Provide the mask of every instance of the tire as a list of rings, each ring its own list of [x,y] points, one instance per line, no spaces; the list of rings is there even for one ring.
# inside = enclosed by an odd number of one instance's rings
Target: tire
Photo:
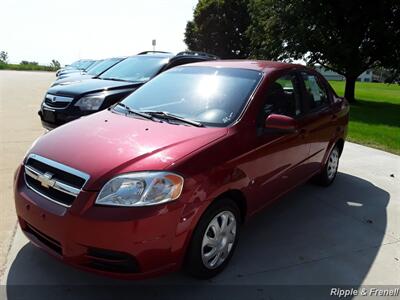
[[[331,151],[324,167],[320,174],[316,177],[316,181],[319,185],[324,186],[328,186],[333,183],[336,177],[339,163],[340,154],[340,150],[337,144]]]
[[[201,279],[208,279],[213,277],[220,273],[228,264],[233,254],[237,244],[240,230],[240,211],[235,202],[228,198],[224,198],[212,204],[205,212],[199,221],[193,234],[185,257],[184,270],[191,276]],[[223,224],[227,225],[225,227],[221,226]],[[222,222],[226,219],[226,223]]]

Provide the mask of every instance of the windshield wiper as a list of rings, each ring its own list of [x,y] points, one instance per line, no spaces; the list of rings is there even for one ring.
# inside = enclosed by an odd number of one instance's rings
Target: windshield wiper
[[[108,78],[99,77],[99,79],[106,80],[114,81],[118,81],[129,82],[129,80],[127,80],[116,78],[110,78],[112,77]]]
[[[135,110],[134,110],[130,107],[123,103],[119,102],[116,106],[120,106],[124,108],[125,108],[128,113],[140,116],[144,118],[149,119],[154,121],[154,117],[149,114]]]
[[[172,114],[168,112],[160,111],[144,111],[146,112],[141,112],[153,116],[154,116],[158,118],[162,118],[166,119],[175,120],[192,125],[193,126],[200,127],[204,127],[204,125],[202,123],[189,119],[176,115]]]

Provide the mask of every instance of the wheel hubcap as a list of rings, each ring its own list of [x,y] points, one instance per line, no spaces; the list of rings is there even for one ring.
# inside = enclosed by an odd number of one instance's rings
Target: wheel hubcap
[[[333,149],[328,160],[327,169],[327,175],[330,180],[333,179],[337,171],[338,167],[339,158],[339,154],[337,149]]]
[[[203,237],[202,243],[201,254],[203,263],[206,267],[210,269],[214,269],[220,266],[226,259],[231,251],[235,241],[236,235],[236,219],[233,213],[229,211],[223,211],[214,217],[209,224],[207,228]]]

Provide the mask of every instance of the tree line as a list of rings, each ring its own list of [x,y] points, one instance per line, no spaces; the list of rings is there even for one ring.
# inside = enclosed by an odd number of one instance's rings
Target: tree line
[[[187,22],[184,40],[190,50],[210,52],[224,58],[249,58],[290,61],[302,59],[309,65],[317,64],[341,74],[346,78],[345,97],[351,102],[355,101],[355,83],[359,75],[370,68],[383,68],[390,71],[391,81],[400,79],[400,0],[382,0],[376,1],[362,0],[200,0],[194,10],[193,20]]]
[[[34,70],[53,71],[57,70],[61,68],[61,65],[59,61],[54,59],[51,61],[50,65],[39,65],[39,63],[35,61],[31,61],[23,60],[18,64],[11,64],[8,62],[9,58],[8,56],[8,52],[4,51],[0,51],[0,69],[24,70]]]

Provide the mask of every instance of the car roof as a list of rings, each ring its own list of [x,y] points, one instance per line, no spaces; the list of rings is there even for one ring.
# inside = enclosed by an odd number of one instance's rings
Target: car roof
[[[125,56],[121,57],[111,57],[103,59],[104,60],[119,60],[117,59],[122,60],[128,58],[126,57],[128,56]]]
[[[154,50],[150,51],[143,51],[135,55],[149,55],[150,53],[150,55],[154,54],[152,55],[157,54],[172,54],[171,52],[163,51],[157,51]]]
[[[188,51],[183,51],[176,54],[176,57],[194,57],[203,58],[207,60],[213,60],[211,59],[217,60],[215,59],[220,59],[219,57],[213,54],[208,53],[199,51],[194,51],[186,50]]]
[[[129,57],[140,57],[155,58],[153,57],[160,58],[169,58],[174,57],[174,54],[166,52],[149,52],[145,53],[144,52],[140,53]]]
[[[279,70],[285,70],[294,69],[305,68],[305,66],[298,64],[285,63],[281,62],[262,60],[212,60],[190,64],[184,66],[204,66],[220,68],[236,68],[253,70],[262,72],[266,73],[270,73]]]

